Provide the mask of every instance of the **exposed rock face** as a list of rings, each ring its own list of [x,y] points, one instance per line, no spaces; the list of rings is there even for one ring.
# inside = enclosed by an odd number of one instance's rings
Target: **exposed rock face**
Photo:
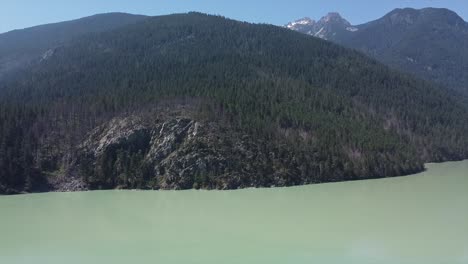
[[[49,186],[50,184],[49,190],[53,190],[57,192],[68,192],[85,191],[89,190],[87,185],[83,180],[81,177],[66,175],[61,175],[58,177],[50,177],[49,180]],[[43,190],[46,191],[48,190]]]
[[[104,152],[108,150],[109,147],[117,147],[124,144],[132,144],[141,137],[147,137],[149,132],[147,126],[144,125],[140,118],[136,117],[131,117],[127,118],[115,118],[108,123],[96,128],[82,145],[82,149],[89,154],[93,155],[94,158],[104,154]]]
[[[293,185],[308,182],[295,175],[301,175],[295,168],[295,164],[289,160],[281,160],[276,150],[266,151],[264,142],[256,142],[249,136],[221,128],[219,124],[203,121],[198,121],[191,117],[183,116],[150,119],[133,116],[124,118],[116,118],[105,124],[95,129],[79,148],[76,161],[70,169],[70,174],[76,173],[84,179],[85,184],[82,188],[97,189],[126,188],[153,189],[188,189],[195,188],[218,189],[232,189],[248,187],[279,186]]]
[[[94,129],[78,148],[74,156],[74,160],[66,173],[72,182],[61,183],[57,190],[104,189],[189,189],[193,188],[214,189],[232,189],[254,187],[289,186],[338,180],[344,178],[340,171],[331,171],[326,167],[315,166],[304,163],[303,155],[316,155],[312,153],[298,153],[291,150],[287,138],[304,138],[311,137],[306,132],[290,130],[284,136],[284,140],[269,139],[233,129],[227,123],[200,118],[191,110],[181,113],[173,110],[166,112],[157,110],[155,114],[139,114],[115,118]]]
[[[201,137],[208,135],[201,124],[192,120],[183,118],[176,118],[163,123],[157,130],[153,132],[150,149],[146,157],[147,162],[153,165],[155,176],[160,179],[159,186],[164,189],[185,189],[194,187],[195,181],[195,177],[209,174],[215,172],[223,172],[226,168],[226,160],[214,149],[207,149],[205,144],[210,142],[203,144]]]

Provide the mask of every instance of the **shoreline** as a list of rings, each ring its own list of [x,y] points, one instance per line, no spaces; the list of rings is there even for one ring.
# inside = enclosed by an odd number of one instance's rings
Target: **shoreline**
[[[459,160],[454,160],[438,162],[429,162],[424,164],[424,170],[419,171],[412,173],[394,176],[380,177],[371,177],[359,179],[340,181],[330,181],[324,182],[308,183],[293,185],[278,186],[274,185],[270,186],[249,186],[237,188],[227,189],[209,189],[205,188],[175,189],[130,189],[122,188],[98,189],[88,189],[88,188],[68,190],[64,189],[52,189],[45,191],[24,192],[10,193],[8,194],[4,193],[0,193],[0,197],[5,196],[15,196],[35,194],[54,193],[73,193],[82,192],[105,191],[164,191],[162,192],[171,191],[177,192],[190,191],[205,191],[209,192],[214,191],[238,191],[252,189],[266,189],[289,188],[307,186],[318,185],[331,184],[375,180],[391,179],[398,178],[415,176],[428,171],[428,166],[462,162],[468,161],[468,159],[463,159]]]

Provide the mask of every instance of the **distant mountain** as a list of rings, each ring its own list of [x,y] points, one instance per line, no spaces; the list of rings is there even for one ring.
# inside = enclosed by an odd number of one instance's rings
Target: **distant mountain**
[[[16,69],[23,68],[33,62],[45,59],[53,53],[53,52],[67,41],[84,34],[107,31],[113,29],[126,25],[131,24],[146,18],[145,16],[135,15],[120,13],[106,13],[92,16],[70,21],[39,26],[18,30],[11,31],[6,33],[0,34],[0,80],[3,75]]]
[[[427,8],[418,10],[407,8],[405,9],[396,9],[379,19],[362,25],[352,26],[337,13],[331,13],[316,22],[310,19],[303,19],[290,23],[286,27],[300,32],[332,41],[345,46],[359,50],[395,68],[412,73],[428,80],[434,81],[447,87],[468,93],[468,23],[455,13],[447,9]]]
[[[422,171],[426,162],[468,158],[468,109],[457,97],[424,81],[393,70],[358,52],[277,26],[252,24],[198,13],[190,13],[149,18],[131,25],[98,34],[87,34],[66,43],[50,56],[0,85],[0,193],[13,193],[22,191],[127,188],[164,189],[212,188],[231,189],[256,186],[268,187],[394,176]],[[341,21],[334,15],[329,20]]]
[[[340,37],[348,32],[353,32],[357,30],[357,28],[353,27],[346,19],[342,18],[340,14],[335,12],[332,12],[323,17],[319,21],[315,21],[309,18],[304,18],[290,23],[286,25],[287,28],[327,40],[334,40]]]

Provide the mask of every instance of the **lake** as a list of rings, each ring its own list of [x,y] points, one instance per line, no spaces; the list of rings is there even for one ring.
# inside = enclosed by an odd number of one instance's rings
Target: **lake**
[[[74,193],[51,193],[0,197],[0,263],[62,264],[105,263],[294,263],[419,264],[446,264],[468,263],[468,161],[426,165],[429,170],[420,174],[406,177],[272,189],[251,189],[232,191],[106,191]]]

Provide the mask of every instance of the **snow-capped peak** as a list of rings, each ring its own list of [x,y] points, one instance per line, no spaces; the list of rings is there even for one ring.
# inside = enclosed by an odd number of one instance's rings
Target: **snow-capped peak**
[[[302,19],[297,20],[286,25],[287,28],[310,35],[327,40],[330,40],[334,38],[339,34],[344,31],[355,32],[359,30],[359,28],[353,26],[337,12],[330,12],[319,20],[315,21],[307,17]]]
[[[314,25],[316,22],[310,18],[306,17],[289,23],[285,26],[288,28],[293,29],[298,26],[301,26]]]

